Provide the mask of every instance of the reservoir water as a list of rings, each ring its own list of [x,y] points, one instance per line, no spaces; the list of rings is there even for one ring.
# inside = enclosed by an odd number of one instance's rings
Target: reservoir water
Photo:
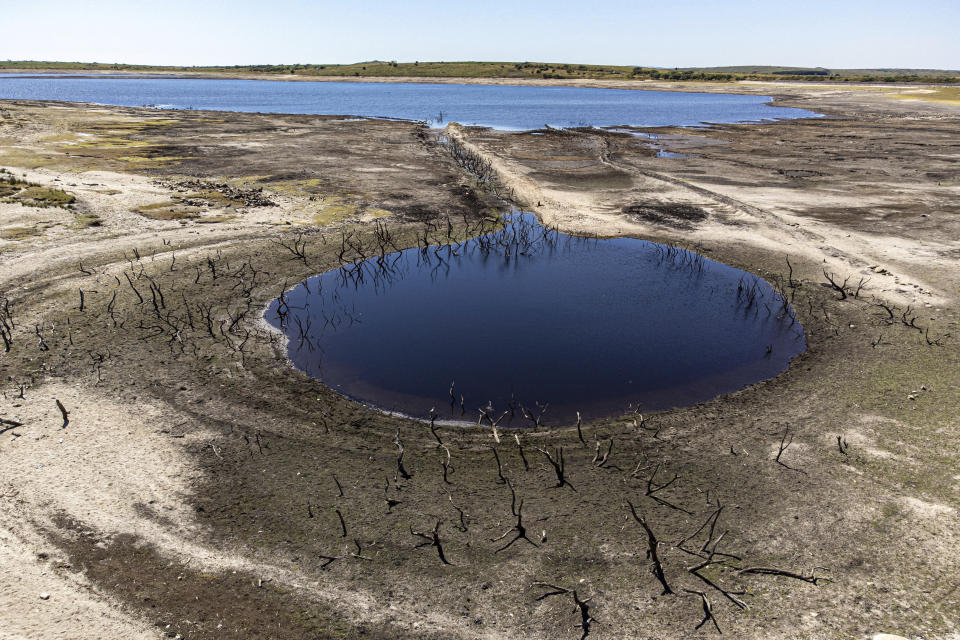
[[[344,395],[384,410],[425,418],[433,406],[443,418],[476,421],[482,408],[495,419],[508,412],[503,424],[524,425],[524,408],[534,418],[547,403],[543,424],[572,422],[577,411],[590,418],[694,404],[777,375],[806,347],[803,331],[792,311],[764,280],[691,252],[635,239],[589,239],[546,230],[529,214],[519,214],[504,229],[457,244],[435,245],[379,255],[308,279],[271,304],[265,318],[288,335],[288,355],[296,366]]]
[[[288,355],[296,366],[344,395],[382,409],[425,418],[433,407],[445,418],[475,421],[482,411],[506,424],[524,424],[524,413],[547,424],[571,422],[578,411],[588,418],[694,404],[777,375],[805,348],[804,335],[789,306],[761,279],[687,251],[634,239],[588,239],[545,230],[530,214],[513,214],[502,229],[455,244],[434,236],[428,246],[378,255],[308,279],[271,304],[265,317],[289,337]],[[808,111],[772,107],[763,96],[553,87],[159,78],[0,76],[0,99],[56,100],[164,108],[401,118],[440,124],[451,121],[510,130],[579,126],[683,126],[816,116]]]
[[[0,99],[60,100],[123,106],[150,106],[159,108],[382,117],[416,120],[438,125],[453,121],[469,125],[483,125],[505,130],[527,130],[545,127],[606,126],[695,126],[707,123],[730,123],[785,118],[818,117],[811,111],[770,106],[768,96],[559,87],[362,82],[295,82],[260,80],[137,77],[131,78],[0,74]]]

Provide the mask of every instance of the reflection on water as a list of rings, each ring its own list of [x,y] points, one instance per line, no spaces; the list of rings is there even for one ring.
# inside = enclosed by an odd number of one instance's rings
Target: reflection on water
[[[503,228],[463,242],[439,245],[428,235],[418,248],[392,252],[388,235],[376,252],[368,248],[354,253],[369,256],[305,281],[270,304],[265,317],[289,337],[288,354],[296,366],[343,394],[382,409],[426,418],[433,407],[442,417],[475,422],[486,414],[507,424],[533,423],[541,413],[543,424],[573,421],[578,411],[588,418],[693,404],[776,375],[805,349],[804,334],[790,307],[763,279],[704,258],[698,252],[632,239],[597,239],[566,235],[544,227],[531,214],[513,214]],[[356,240],[341,238],[342,256]]]

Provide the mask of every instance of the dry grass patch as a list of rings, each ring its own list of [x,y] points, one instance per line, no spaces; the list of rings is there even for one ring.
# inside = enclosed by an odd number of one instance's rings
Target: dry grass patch
[[[18,203],[27,206],[46,208],[49,207],[68,208],[76,202],[76,197],[60,189],[50,188],[18,178],[4,170],[0,170],[0,202]]]
[[[238,218],[235,216],[220,215],[218,216],[212,216],[200,218],[196,220],[197,223],[202,224],[216,224],[229,222],[234,221]]]
[[[74,226],[80,229],[98,227],[102,226],[102,219],[98,215],[90,213],[84,213],[80,214],[77,214],[74,221]]]
[[[25,227],[19,226],[17,227],[11,227],[0,229],[0,239],[13,241],[17,241],[26,239],[40,234],[42,230],[37,227]]]
[[[941,102],[952,104],[960,104],[960,87],[941,87],[933,89],[921,89],[895,94],[894,97],[906,100],[917,100]]]
[[[185,207],[177,202],[173,201],[166,201],[139,207],[133,210],[138,214],[148,219],[164,221],[183,220],[195,219],[199,217],[198,211],[193,207]]]

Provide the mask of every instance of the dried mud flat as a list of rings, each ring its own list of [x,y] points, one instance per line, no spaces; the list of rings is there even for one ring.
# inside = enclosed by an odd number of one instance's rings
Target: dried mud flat
[[[384,245],[415,246],[425,231],[435,244],[476,231],[499,205],[431,132],[411,123],[321,117],[158,111],[46,103],[0,102],[0,165],[19,180],[76,197],[68,207],[0,202],[0,306],[10,350],[0,353],[0,444],[0,636],[14,638],[104,637],[269,638],[684,638],[717,633],[739,637],[854,638],[886,633],[923,638],[955,638],[960,630],[960,460],[958,311],[960,307],[960,113],[955,106],[909,103],[858,90],[784,89],[778,103],[824,112],[822,119],[688,129],[507,133],[450,126],[442,133],[504,194],[565,231],[609,236],[629,235],[689,246],[777,283],[790,298],[808,333],[809,349],[781,376],[711,402],[659,414],[591,420],[577,427],[513,432],[437,427],[384,415],[346,400],[286,365],[281,338],[262,323],[262,309],[286,287]],[[467,398],[468,420],[483,401]]]

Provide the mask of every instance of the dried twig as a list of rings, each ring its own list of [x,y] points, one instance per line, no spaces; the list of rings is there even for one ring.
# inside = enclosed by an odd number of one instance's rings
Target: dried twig
[[[439,535],[439,529],[442,523],[442,520],[437,520],[436,524],[432,531],[426,533],[414,531],[412,527],[410,529],[411,534],[425,540],[415,546],[418,548],[429,545],[436,548],[441,562],[446,565],[452,565],[445,556],[441,541]]]
[[[684,589],[685,592],[700,596],[704,614],[704,618],[695,626],[695,630],[698,630],[709,621],[712,622],[718,633],[722,635],[722,632],[713,613],[711,604],[705,593],[701,591],[692,590],[688,589]]]
[[[647,487],[645,495],[649,497],[659,504],[692,515],[694,515],[688,510],[673,504],[663,499],[655,494],[671,486],[680,478],[679,474],[674,474],[673,478],[665,483],[658,485],[655,484],[655,479],[659,471],[663,465],[659,463],[647,480]]]
[[[0,418],[0,434],[2,434],[17,428],[25,425],[19,421],[2,418]]]
[[[559,595],[571,594],[575,604],[575,609],[580,615],[580,623],[575,626],[582,628],[580,640],[584,640],[589,635],[591,624],[598,621],[590,614],[588,602],[593,598],[581,600],[576,590],[544,582],[535,582],[531,584],[531,588],[545,588],[550,590],[535,598],[538,602],[552,596]]]
[[[814,567],[811,571],[809,576],[805,576],[794,572],[772,568],[760,567],[751,567],[736,571],[738,575],[746,574],[773,575],[787,577],[818,585],[822,581],[832,582],[832,579],[822,576],[817,576],[815,572],[818,568],[823,569],[820,567]]]
[[[59,399],[55,399],[56,405],[62,416],[63,422],[60,429],[65,429],[69,423],[69,413]]]
[[[800,469],[795,468],[788,465],[781,460],[782,455],[793,442],[793,436],[790,432],[789,427],[787,427],[784,432],[783,436],[779,445],[779,449],[775,459],[777,463],[786,468],[806,475],[806,472]]]
[[[398,427],[395,437],[394,442],[398,449],[397,456],[397,469],[396,474],[404,479],[409,479],[412,477],[406,470],[403,464],[404,448],[400,438],[400,431]]]

